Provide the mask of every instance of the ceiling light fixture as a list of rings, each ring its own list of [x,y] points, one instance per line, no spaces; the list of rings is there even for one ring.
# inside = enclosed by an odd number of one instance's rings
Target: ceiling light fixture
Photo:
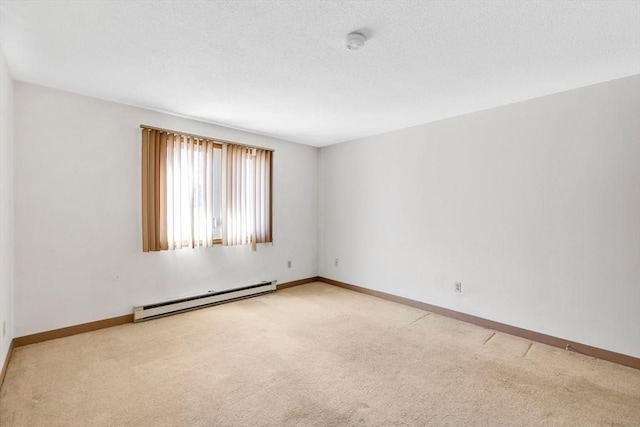
[[[367,40],[365,36],[360,33],[354,32],[347,35],[346,41],[346,45],[349,50],[358,50],[362,48]]]

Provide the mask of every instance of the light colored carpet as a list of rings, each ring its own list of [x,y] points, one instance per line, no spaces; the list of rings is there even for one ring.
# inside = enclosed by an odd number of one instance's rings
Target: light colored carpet
[[[14,352],[0,396],[0,426],[22,426],[456,426],[640,425],[640,371],[529,341],[322,283],[313,283],[254,298],[139,324],[130,324],[19,348]]]

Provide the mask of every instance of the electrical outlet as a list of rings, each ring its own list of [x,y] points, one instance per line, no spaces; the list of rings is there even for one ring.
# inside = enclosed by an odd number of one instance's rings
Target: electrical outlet
[[[334,264],[337,268],[339,265],[339,260],[337,257],[334,262]]]
[[[462,283],[460,282],[455,282],[455,286],[454,291],[456,293],[462,293]]]
[[[287,267],[290,268],[292,267],[292,261],[290,260],[288,261],[287,262]]]

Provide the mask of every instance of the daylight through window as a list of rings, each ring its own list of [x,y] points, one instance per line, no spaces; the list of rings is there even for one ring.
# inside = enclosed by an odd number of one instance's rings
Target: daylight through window
[[[272,151],[264,149],[250,147],[142,126],[142,145],[143,251],[153,251],[211,246],[215,244],[232,245],[251,245],[255,251],[257,243],[271,242],[271,187]]]

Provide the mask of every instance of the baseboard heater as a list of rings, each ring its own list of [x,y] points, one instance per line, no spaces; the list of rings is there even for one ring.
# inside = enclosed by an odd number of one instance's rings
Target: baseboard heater
[[[217,292],[210,291],[204,294],[172,300],[164,302],[134,307],[134,322],[144,321],[188,311],[219,304],[247,298],[275,291],[276,289],[276,280],[248,286]]]

